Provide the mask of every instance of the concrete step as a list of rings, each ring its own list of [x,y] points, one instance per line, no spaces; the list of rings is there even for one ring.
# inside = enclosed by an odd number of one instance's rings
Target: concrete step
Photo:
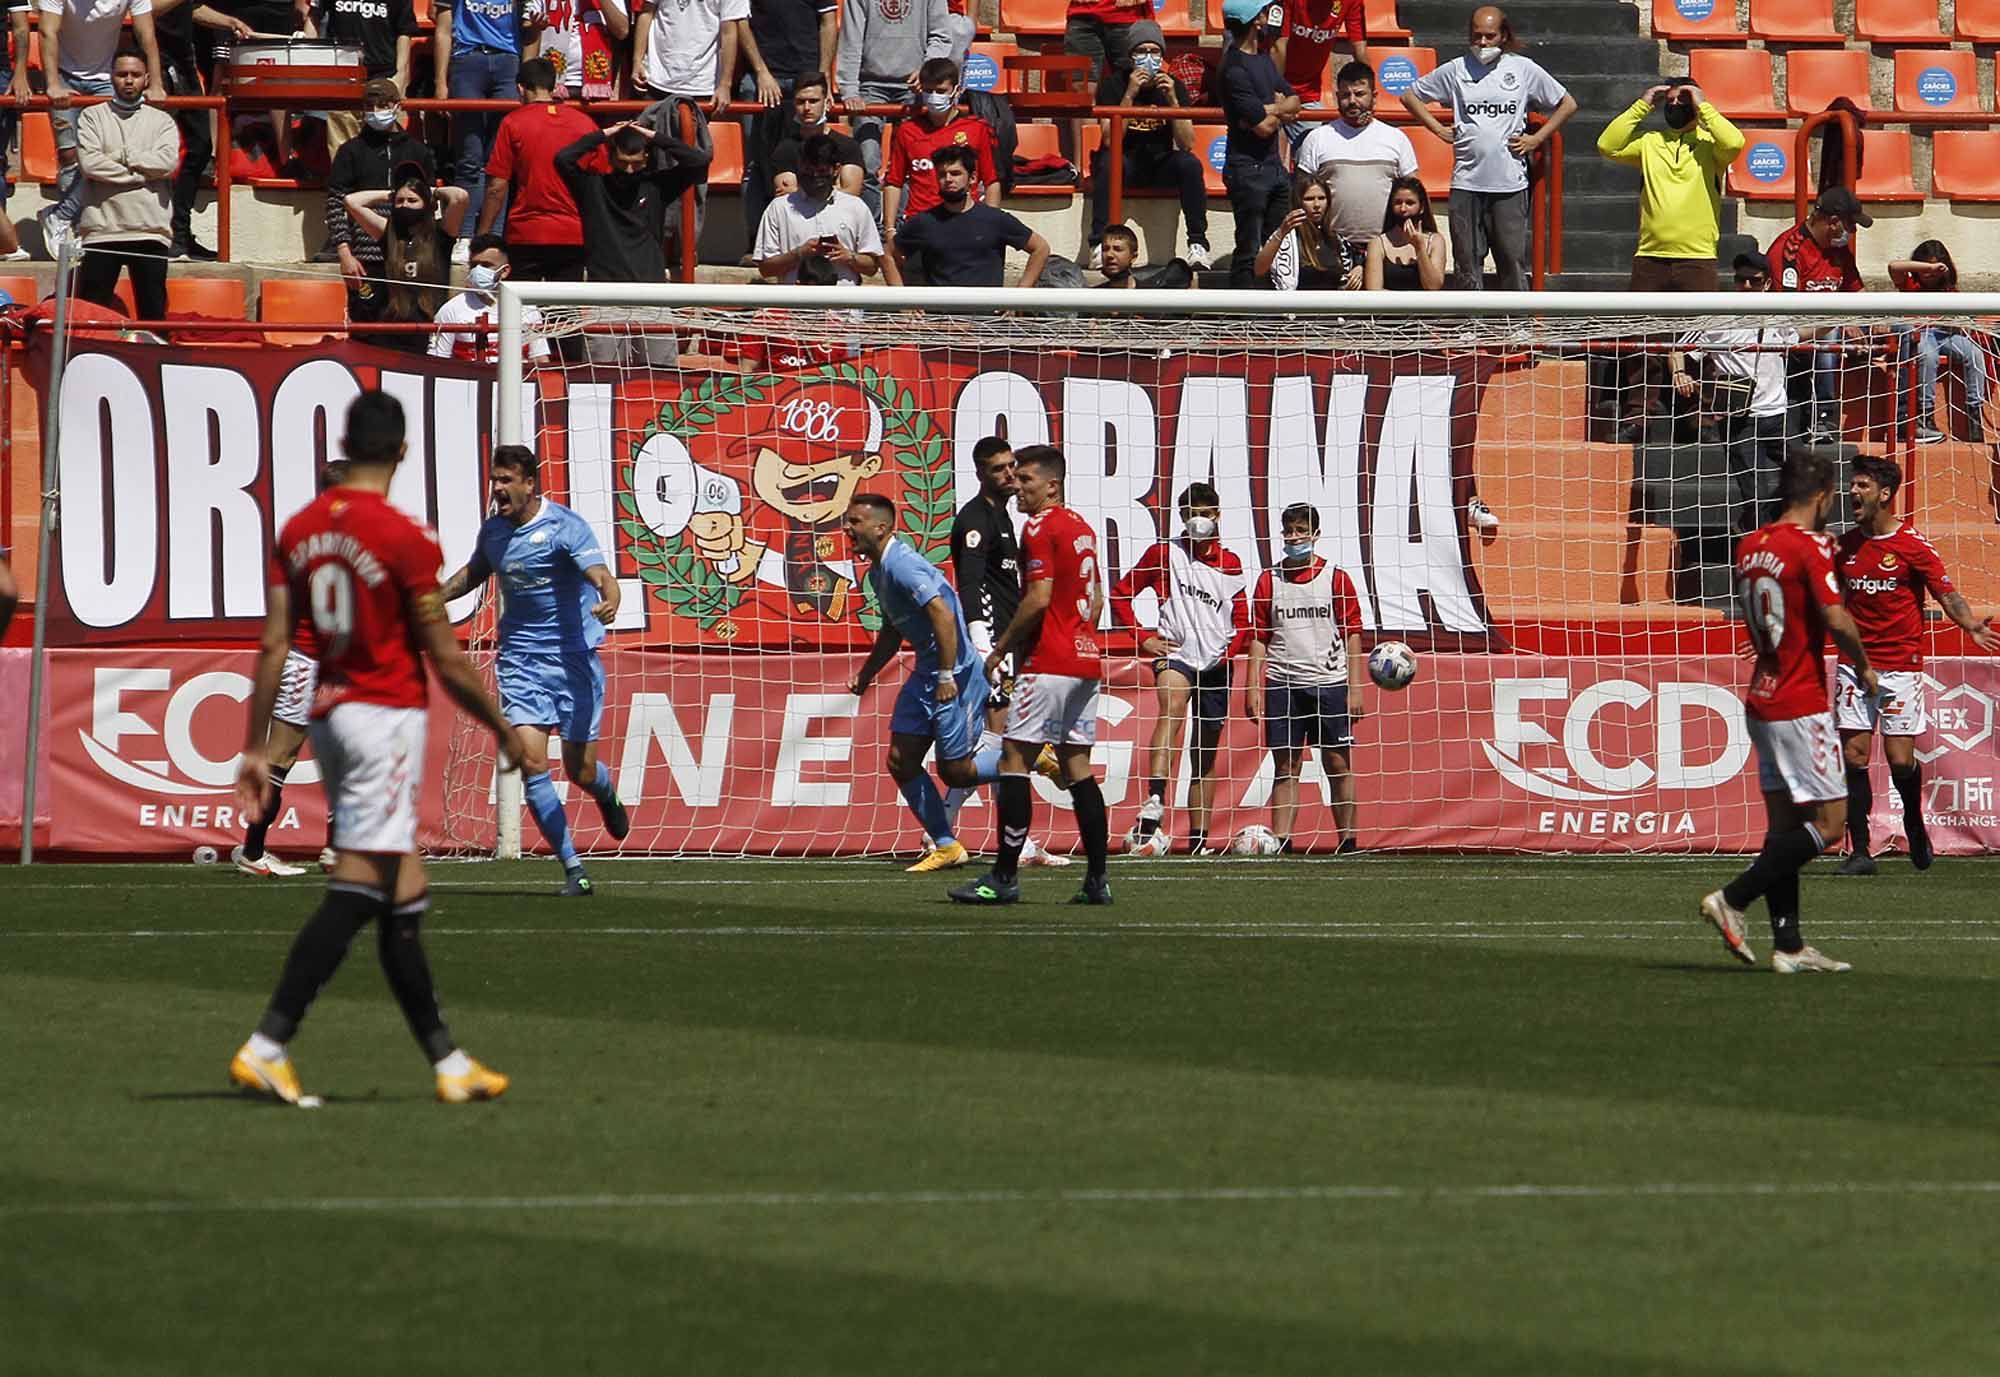
[[[1507,8],[1514,28],[1523,39],[1541,36],[1577,39],[1595,36],[1632,37],[1639,35],[1637,7],[1619,0],[1518,0]],[[1472,7],[1463,0],[1398,0],[1398,18],[1404,27],[1422,33],[1455,35],[1462,40]]]

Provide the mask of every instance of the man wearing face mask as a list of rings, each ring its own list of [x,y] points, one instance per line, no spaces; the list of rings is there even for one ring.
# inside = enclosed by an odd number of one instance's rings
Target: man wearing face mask
[[[1526,159],[1574,115],[1578,104],[1548,72],[1516,51],[1518,44],[1505,13],[1496,6],[1481,6],[1469,17],[1467,54],[1428,73],[1405,90],[1401,98],[1414,119],[1455,149],[1449,215],[1453,265],[1463,289],[1482,290],[1489,284],[1483,267],[1489,248],[1494,258],[1496,288],[1520,292],[1528,287],[1529,201]],[[1449,130],[1429,109],[1431,101],[1448,105],[1453,122]],[[1546,113],[1546,122],[1531,134],[1526,129],[1530,111]]]
[[[806,139],[800,155],[798,190],[770,202],[758,227],[753,256],[763,277],[787,283],[799,282],[801,266],[815,259],[831,267],[841,285],[854,285],[879,270],[883,246],[879,231],[864,202],[834,185],[840,152],[831,136],[819,133]]]
[[[1804,222],[1781,233],[1766,250],[1774,279],[1773,290],[1816,292],[1864,290],[1852,250],[1852,229],[1871,226],[1873,218],[1865,213],[1851,190],[1837,186],[1821,192]],[[1813,362],[1814,406],[1809,439],[1814,443],[1833,443],[1839,436],[1839,390],[1841,355],[1835,348],[1816,351]],[[1836,344],[1842,333],[1838,328],[1820,332],[1820,337]]]
[[[504,240],[490,233],[477,236],[470,243],[466,289],[447,300],[434,316],[439,330],[432,336],[428,350],[430,356],[491,365],[498,362],[498,334],[490,328],[498,321],[494,297],[499,283],[511,274]],[[525,358],[531,363],[545,361],[551,354],[548,340],[535,332],[542,316],[535,306],[522,307]]]
[[[884,237],[892,236],[903,215],[920,214],[939,203],[937,180],[931,159],[935,150],[954,145],[969,147],[977,157],[976,182],[987,205],[1000,206],[1001,188],[994,160],[993,129],[977,116],[959,114],[960,74],[958,66],[946,58],[926,60],[919,73],[921,95],[920,114],[898,125],[882,172]]]
[[[363,127],[360,135],[343,143],[335,156],[328,176],[325,212],[329,244],[334,247],[348,292],[348,317],[353,322],[378,321],[386,301],[383,286],[385,249],[382,241],[356,229],[347,209],[347,197],[358,191],[391,191],[396,168],[414,162],[420,166],[428,182],[435,180],[435,164],[428,146],[401,128],[400,88],[389,78],[368,80],[363,89]]]
[[[130,269],[138,318],[156,321],[166,318],[167,255],[171,239],[171,180],[180,159],[180,131],[171,116],[145,102],[150,77],[146,61],[135,52],[122,52],[111,65],[112,100],[81,111],[76,127],[78,165],[84,175],[84,202],[77,226],[85,249],[77,279],[77,295],[100,305],[116,308],[115,288],[121,269]]]
[[[1718,289],[1717,254],[1722,183],[1728,168],[1745,146],[1745,136],[1715,109],[1692,80],[1678,79],[1652,87],[1606,127],[1596,143],[1602,157],[1641,169],[1640,236],[1628,287],[1635,292],[1711,292]],[[1638,442],[1658,381],[1658,355],[1627,352],[1617,360],[1622,443]],[[1661,110],[1666,128],[1640,131],[1640,125],[1655,107]]]

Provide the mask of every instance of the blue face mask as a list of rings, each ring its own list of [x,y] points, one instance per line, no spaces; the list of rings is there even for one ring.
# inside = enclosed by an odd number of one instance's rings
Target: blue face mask
[[[1161,54],[1153,53],[1143,53],[1134,56],[1134,66],[1136,70],[1150,75],[1157,73],[1163,69],[1164,59]]]
[[[1314,552],[1314,544],[1310,541],[1300,543],[1286,542],[1283,546],[1284,558],[1289,561],[1303,561],[1309,558]]]

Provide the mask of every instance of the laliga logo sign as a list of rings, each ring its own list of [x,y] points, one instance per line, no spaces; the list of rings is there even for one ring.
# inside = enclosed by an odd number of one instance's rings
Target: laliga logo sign
[[[233,751],[225,758],[210,757],[196,743],[193,732],[194,715],[211,699],[222,695],[241,705],[248,700],[253,687],[251,679],[230,671],[199,672],[174,689],[171,671],[165,668],[99,668],[95,671],[90,732],[78,734],[86,753],[102,771],[116,780],[147,792],[183,796],[226,795],[233,790],[239,755]],[[138,713],[124,710],[127,695],[170,693],[158,727]],[[122,744],[129,738],[156,738],[167,758],[127,759],[124,752],[139,748]],[[317,764],[304,759],[292,768],[291,783],[317,781]]]
[[[1648,788],[1691,790],[1717,787],[1738,775],[1751,752],[1734,695],[1724,686],[1701,682],[1666,682],[1653,689],[1627,679],[1608,679],[1584,688],[1571,699],[1568,678],[1500,679],[1494,684],[1493,741],[1480,743],[1492,767],[1511,784],[1539,798],[1595,804],[1631,797]],[[1618,766],[1608,765],[1591,745],[1591,727],[1601,711],[1613,703],[1633,711],[1654,707],[1656,768],[1640,757]],[[1687,762],[1684,727],[1689,712],[1707,712],[1718,718],[1727,733],[1720,753],[1709,762],[1691,765]],[[1560,742],[1538,723],[1523,719],[1522,708],[1527,702],[1568,700]],[[1560,746],[1561,754],[1536,749]]]

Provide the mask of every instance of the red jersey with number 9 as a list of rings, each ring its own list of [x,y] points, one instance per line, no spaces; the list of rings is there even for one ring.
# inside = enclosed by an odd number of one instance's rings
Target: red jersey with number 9
[[[1841,590],[1832,560],[1833,546],[1830,537],[1781,520],[1756,530],[1739,543],[1735,565],[1738,606],[1757,659],[1745,700],[1746,714],[1761,720],[1780,721],[1816,715],[1829,711],[1824,654],[1826,627],[1822,608],[1841,603]]]
[[[1053,582],[1052,599],[1041,621],[1036,642],[1023,671],[1090,679],[1101,678],[1101,649],[1091,611],[1100,576],[1095,534],[1085,520],[1072,509],[1058,505],[1038,511],[1026,522],[1021,543],[1025,585]]]
[[[314,628],[319,645],[320,682],[311,715],[318,719],[344,701],[413,708],[426,706],[426,683],[420,644],[407,608],[411,597],[437,593],[442,555],[435,536],[375,492],[338,486],[322,493],[285,524],[272,555],[267,583],[288,588],[293,609]]]

